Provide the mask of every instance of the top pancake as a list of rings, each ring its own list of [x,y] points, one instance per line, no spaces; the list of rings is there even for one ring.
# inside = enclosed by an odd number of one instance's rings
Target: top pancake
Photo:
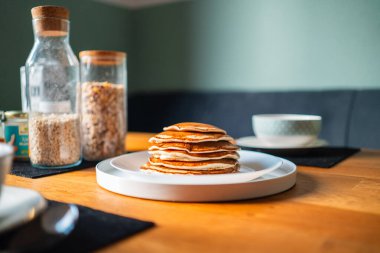
[[[151,138],[149,140],[150,143],[158,143],[173,142],[196,143],[214,141],[228,141],[232,143],[234,142],[233,138],[227,135],[222,133],[206,132],[195,132],[175,131],[164,131],[166,132],[162,132]]]
[[[226,134],[226,131],[215,126],[208,124],[192,122],[184,122],[176,124],[166,127],[163,128],[164,131],[179,131],[192,132],[211,133],[219,133]]]

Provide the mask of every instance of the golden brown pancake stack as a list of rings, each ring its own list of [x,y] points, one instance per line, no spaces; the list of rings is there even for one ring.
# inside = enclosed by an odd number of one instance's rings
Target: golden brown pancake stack
[[[239,168],[238,160],[240,155],[236,152],[239,148],[234,144],[234,140],[223,130],[214,126],[206,124],[191,122],[180,123],[164,128],[164,131],[151,138],[149,141],[151,145],[149,149],[150,158],[148,162],[141,167],[142,169],[155,171],[164,173],[179,174],[192,174],[196,175],[207,174],[219,174],[236,172]]]

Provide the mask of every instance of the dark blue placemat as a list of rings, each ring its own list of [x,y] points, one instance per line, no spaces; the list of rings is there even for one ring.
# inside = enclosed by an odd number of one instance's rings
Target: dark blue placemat
[[[9,173],[13,175],[29,178],[39,178],[63,173],[92,167],[95,167],[98,162],[88,161],[83,160],[82,163],[76,166],[70,168],[58,169],[45,169],[37,168],[33,167],[29,161],[15,161],[13,162],[13,166]]]
[[[53,245],[42,252],[91,252],[99,249],[143,231],[154,226],[154,223],[127,217],[120,216],[93,209],[83,206],[77,205],[79,212],[79,217],[74,229],[66,238],[54,245]],[[27,224],[7,233],[0,235],[0,251],[6,250],[14,235],[24,227],[28,225]],[[61,202],[49,201],[49,207],[62,204]],[[38,218],[31,222],[40,222],[39,218]]]
[[[304,166],[308,166],[324,168],[331,168],[340,162],[346,159],[361,150],[359,148],[337,147],[327,147],[300,149],[302,148],[292,149],[276,149],[256,148],[240,147],[244,150],[248,150],[257,151],[274,155],[279,156],[286,159],[291,161],[297,165]]]

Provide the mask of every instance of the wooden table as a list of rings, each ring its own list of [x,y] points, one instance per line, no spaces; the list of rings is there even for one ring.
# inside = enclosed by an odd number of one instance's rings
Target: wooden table
[[[8,175],[5,184],[30,188],[40,191],[47,199],[75,203],[117,214],[155,222],[156,227],[103,249],[103,252],[259,252],[380,252],[380,151],[364,150],[330,169],[298,166],[297,185],[286,192],[269,197],[245,201],[222,203],[176,203],[147,200],[128,197],[109,192],[97,185],[93,168],[37,179],[30,179]],[[152,134],[131,133],[128,138],[128,150],[144,149],[147,145],[146,141]]]

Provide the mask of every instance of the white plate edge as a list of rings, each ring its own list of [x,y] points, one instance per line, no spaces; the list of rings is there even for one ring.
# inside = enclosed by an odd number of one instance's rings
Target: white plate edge
[[[280,168],[283,164],[282,158],[277,156],[260,152],[254,151],[240,150],[237,152],[249,155],[255,154],[260,156],[264,156],[271,157],[271,159],[275,159],[279,161],[274,165],[268,168],[263,169],[255,172],[265,171],[262,175],[256,176],[249,180],[239,181],[240,182],[222,183],[218,182],[208,183],[202,182],[198,184],[194,184],[191,182],[183,182],[177,185],[216,185],[237,183],[248,182],[259,178],[267,174]],[[154,182],[154,180],[149,180],[149,177],[144,178],[144,176],[138,172],[130,171],[127,170],[114,165],[112,162],[117,159],[130,155],[148,154],[147,150],[143,151],[140,151],[122,155],[112,158],[106,160],[109,160],[109,165],[127,176],[132,177],[136,180],[140,181],[149,182]],[[169,180],[169,176],[168,178],[164,178],[161,182],[163,181],[168,184],[173,184],[169,181],[164,180]],[[217,175],[199,175],[202,177],[206,177],[218,176],[220,174]],[[173,177],[180,176],[174,174],[172,179],[176,179]],[[253,171],[248,173],[254,173]],[[222,176],[226,176],[223,173]],[[193,177],[199,177],[197,175]],[[188,176],[193,176],[192,174]],[[206,180],[205,178],[202,179]]]
[[[247,181],[235,183],[210,184],[180,184],[173,182],[168,182],[164,183],[160,182],[155,182],[151,180],[142,180],[138,177],[134,177],[131,175],[127,173],[121,171],[113,167],[110,163],[111,158],[107,159],[100,162],[95,166],[96,170],[96,174],[101,173],[118,179],[122,178],[126,178],[128,180],[132,180],[137,182],[148,183],[152,183],[168,185],[185,186],[196,186],[219,185],[230,185],[247,184],[272,180],[272,178],[267,179],[260,176],[260,177],[250,181]],[[282,167],[285,167],[286,165],[287,164],[293,168],[291,172],[277,177],[275,178],[280,178],[288,176],[288,175],[293,173],[297,173],[297,166],[292,162],[288,160],[283,158],[278,157],[276,158],[280,158],[283,162],[280,167],[275,170],[267,174],[273,173]],[[108,163],[108,167],[109,166],[113,169],[118,171],[121,173],[125,174],[125,177],[121,177],[107,173],[98,168],[98,167],[104,163]],[[245,152],[252,152],[256,153],[265,154],[263,153],[254,151],[250,151],[242,150]],[[266,154],[265,155],[271,156],[273,155]]]

